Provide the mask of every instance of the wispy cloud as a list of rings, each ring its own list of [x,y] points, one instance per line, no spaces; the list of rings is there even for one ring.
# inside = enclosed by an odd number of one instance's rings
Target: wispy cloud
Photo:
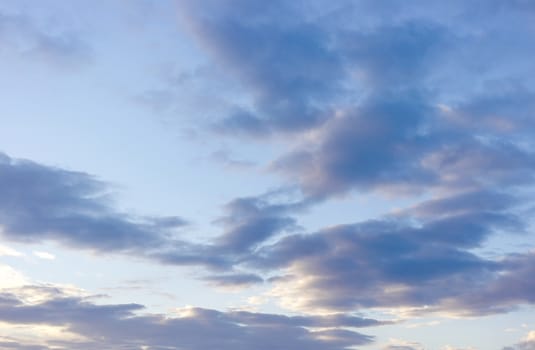
[[[0,54],[6,54],[15,55],[19,58],[42,62],[57,68],[63,68],[67,67],[78,66],[91,60],[92,56],[92,51],[90,46],[75,30],[52,26],[53,21],[37,21],[26,13],[9,13],[0,11]]]
[[[48,260],[55,260],[56,256],[48,252],[40,251],[35,251],[34,250],[33,255],[41,259]]]
[[[7,256],[18,257],[23,255],[24,254],[14,249],[4,245],[0,245],[0,256]]]

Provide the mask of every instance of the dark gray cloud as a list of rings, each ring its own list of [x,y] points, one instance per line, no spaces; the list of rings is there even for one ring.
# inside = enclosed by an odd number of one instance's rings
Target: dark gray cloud
[[[234,273],[236,274],[214,275],[208,276],[202,279],[215,286],[219,287],[228,288],[245,287],[256,284],[262,283],[264,282],[263,278],[255,274],[245,273]]]
[[[437,23],[423,20],[408,20],[394,25],[382,24],[369,31],[348,31],[340,36],[340,46],[336,52],[346,57],[346,64],[356,71],[359,83],[364,91],[382,90],[392,88],[411,88],[425,86],[422,80],[436,68],[437,62],[446,50],[454,45],[453,39],[448,36],[455,36],[448,29]]]
[[[157,262],[168,265],[195,266],[202,266],[211,270],[224,271],[232,270],[236,260],[234,256],[221,252],[218,246],[211,244],[198,244],[185,241],[171,241],[164,246],[157,250],[149,251],[143,251],[144,255]]]
[[[368,190],[378,186],[423,186],[434,181],[436,174],[422,167],[418,161],[428,149],[437,141],[431,139],[420,130],[424,120],[433,110],[420,101],[419,97],[410,95],[403,99],[379,97],[359,110],[343,114],[327,123],[313,140],[304,144],[298,149],[284,156],[273,164],[273,169],[295,179],[311,197],[324,197],[334,194],[346,192],[353,187]]]
[[[431,186],[472,186],[489,181],[482,174],[501,185],[505,182],[529,181],[533,168],[533,154],[504,136],[503,129],[525,130],[531,119],[533,86],[527,77],[534,67],[531,58],[535,48],[525,44],[531,17],[520,10],[524,5],[499,1],[466,3],[454,1],[447,4],[431,4],[419,1],[401,5],[393,0],[379,4],[368,1],[327,5],[321,2],[240,2],[237,6],[224,1],[199,3],[181,1],[186,21],[194,36],[211,55],[216,64],[231,71],[244,86],[253,106],[239,107],[219,124],[222,128],[249,133],[312,131],[315,136],[275,162],[273,168],[299,184],[312,196],[327,196],[352,190],[425,191]],[[487,20],[473,20],[482,15]],[[519,25],[510,26],[512,20]]]
[[[300,6],[280,1],[272,1],[267,3],[243,1],[235,2],[205,2],[207,3],[182,2],[182,8],[187,14],[186,22],[199,42],[212,54],[216,62],[233,74],[250,92],[253,102],[253,108],[241,108],[218,123],[218,128],[223,131],[262,134],[274,131],[299,130],[316,124],[322,120],[327,109],[322,103],[333,97],[337,91],[341,90],[345,74],[339,55],[332,50],[330,34],[324,31],[318,24],[303,18]]]
[[[89,175],[41,165],[28,161],[14,160],[3,154],[0,164],[0,215],[4,238],[15,241],[31,242],[54,241],[73,247],[103,252],[132,254],[146,257],[165,264],[182,265],[201,265],[228,273],[204,277],[208,282],[222,287],[235,287],[256,284],[280,270],[285,276],[269,279],[276,286],[284,285],[289,294],[278,295],[283,300],[294,292],[308,296],[301,307],[346,310],[388,306],[429,306],[429,310],[455,310],[461,313],[480,314],[507,311],[519,304],[535,302],[530,296],[533,286],[524,282],[532,272],[532,256],[510,256],[500,262],[476,255],[472,250],[481,247],[489,236],[497,232],[524,232],[523,222],[512,210],[518,202],[518,196],[485,190],[465,192],[423,202],[398,214],[379,220],[332,227],[310,234],[296,234],[291,232],[297,225],[291,215],[307,208],[308,201],[292,199],[290,193],[277,192],[255,197],[238,198],[227,205],[228,214],[217,221],[227,229],[205,245],[175,240],[171,232],[185,223],[181,218],[133,218],[115,211],[106,194],[107,186]],[[245,273],[238,271],[242,266],[256,273]],[[485,292],[470,293],[485,287]],[[515,284],[514,293],[508,288]]]
[[[390,345],[386,347],[385,350],[417,350],[416,348],[411,346],[405,345]]]
[[[57,241],[70,247],[148,257],[160,263],[179,265],[201,265],[226,272],[222,275],[206,277],[207,281],[222,286],[248,285],[280,272],[280,276],[268,280],[306,297],[302,306],[342,310],[388,306],[429,306],[430,310],[452,310],[475,314],[507,311],[522,303],[533,303],[533,284],[524,281],[532,272],[532,255],[509,255],[497,261],[476,254],[492,234],[525,231],[525,222],[515,214],[515,206],[527,204],[515,194],[533,183],[535,162],[531,138],[533,129],[533,68],[529,6],[522,2],[484,1],[432,4],[422,0],[401,6],[399,2],[342,2],[338,5],[303,1],[181,1],[180,12],[195,37],[221,71],[227,71],[245,91],[244,103],[233,106],[216,121],[217,130],[250,135],[284,134],[292,147],[274,161],[271,168],[302,189],[304,200],[275,202],[263,196],[238,198],[227,204],[224,216],[217,221],[224,231],[209,242],[195,244],[173,238],[174,229],[186,223],[180,218],[134,217],[117,211],[107,197],[108,186],[90,175],[2,157],[0,161],[0,222],[3,238],[21,242]],[[421,194],[435,198],[375,221],[335,226],[307,234],[298,234],[297,214],[314,203],[353,191]],[[59,53],[76,52],[76,39],[31,36]],[[20,18],[0,16],[0,36],[19,27]],[[321,337],[347,344],[352,333],[328,331]]]
[[[442,111],[443,115],[451,121],[457,128],[464,128],[485,135],[494,135],[512,137],[517,136],[521,136],[533,129],[533,116],[535,112],[534,92],[525,86],[521,85],[516,81],[511,82],[505,81],[494,81],[487,84],[485,91],[455,103]]]
[[[351,190],[388,192],[400,194],[425,192],[438,188],[446,189],[450,191],[469,190],[482,187],[520,185],[530,183],[533,179],[533,170],[535,166],[535,153],[510,139],[475,134],[470,130],[455,130],[444,124],[433,121],[437,114],[437,109],[425,104],[420,96],[411,94],[400,100],[396,97],[384,97],[370,100],[359,109],[344,113],[326,124],[311,141],[307,141],[273,163],[272,168],[300,185],[308,196],[324,198],[334,195],[346,193]]]
[[[441,204],[437,199],[421,204],[415,210],[427,213],[440,209],[440,214],[435,217],[424,216],[423,220],[415,222],[404,218],[395,217],[349,225],[340,225],[311,234],[286,236],[273,245],[265,246],[247,262],[251,266],[263,270],[281,269],[285,275],[272,280],[275,292],[283,304],[304,309],[328,309],[333,310],[364,309],[372,307],[406,307],[425,308],[429,311],[451,311],[461,314],[484,314],[507,311],[522,303],[533,303],[531,283],[525,281],[531,272],[531,256],[509,256],[503,260],[495,260],[476,255],[472,249],[482,247],[489,236],[497,232],[523,232],[524,227],[521,219],[501,206],[502,195],[485,193],[471,194],[472,201],[466,201],[460,209],[452,204],[463,200],[467,196],[462,192],[458,198],[446,198]],[[486,201],[494,200],[498,203],[479,207],[479,198]]]
[[[16,291],[0,294],[0,321],[15,325],[41,325],[64,326],[68,332],[80,335],[87,339],[85,342],[59,342],[51,340],[45,343],[41,349],[56,347],[74,349],[104,348],[153,349],[252,349],[276,349],[289,348],[314,349],[346,349],[353,346],[370,343],[374,338],[342,327],[362,327],[382,325],[379,321],[351,316],[343,316],[291,317],[279,315],[245,312],[222,312],[214,310],[196,308],[186,309],[182,315],[168,316],[153,314],[139,314],[143,307],[137,304],[102,305],[96,304],[85,298],[65,296],[60,290],[52,290],[51,297],[37,304],[28,304],[19,299]],[[24,344],[20,345],[14,341],[7,343],[6,347],[16,349],[25,349]]]
[[[300,229],[292,215],[306,209],[312,202],[297,198],[289,191],[284,189],[265,193],[257,196],[239,197],[232,200],[224,206],[225,214],[213,222],[222,227],[223,232],[204,243],[196,244],[185,242],[170,242],[166,248],[152,254],[154,258],[163,263],[177,265],[203,265],[213,270],[225,270],[230,271],[255,254],[257,250],[268,242],[272,242],[285,235]],[[221,285],[240,281],[232,281],[235,274],[221,276],[212,282]],[[260,281],[258,276],[254,278],[256,282]],[[248,278],[249,282],[253,281]]]
[[[484,260],[468,252],[439,244],[422,244],[410,239],[399,233],[387,233],[379,234],[375,232],[355,234],[351,228],[340,227],[326,232],[321,236],[305,237],[293,240],[298,246],[285,246],[285,241],[274,248],[274,252],[270,254],[282,260],[291,258],[296,260],[286,263],[290,266],[287,276],[275,282],[282,291],[281,299],[294,299],[299,295],[303,295],[301,309],[324,308],[334,310],[359,309],[373,307],[419,306],[439,304],[441,300],[456,295],[459,291],[470,286],[471,276],[479,276],[479,280],[491,275],[496,267],[492,262]],[[305,255],[312,250],[307,246],[322,244],[327,248],[315,254]]]
[[[241,311],[233,312],[231,313],[239,319],[248,320],[254,323],[268,324],[277,324],[281,325],[285,324],[289,326],[299,326],[315,328],[349,327],[358,328],[375,326],[389,324],[393,322],[387,321],[382,321],[354,316],[350,314],[337,314],[322,316],[296,316],[274,315],[261,314]]]
[[[535,48],[525,44],[531,18],[518,10],[521,6],[499,2],[464,2],[456,1],[440,4],[418,1],[401,5],[394,0],[379,4],[363,1],[358,3],[343,1],[330,5],[320,1],[292,2],[272,1],[268,3],[240,1],[203,2],[181,1],[180,6],[185,21],[193,36],[211,56],[215,64],[231,73],[244,87],[244,91],[252,102],[237,108],[219,123],[221,130],[238,131],[256,135],[272,131],[293,132],[320,125],[324,121],[332,118],[333,111],[358,106],[362,98],[382,91],[409,88],[432,92],[449,102],[454,97],[473,93],[489,81],[525,81],[525,74],[533,65],[528,58]],[[507,25],[513,20],[518,24],[514,27]],[[473,20],[479,16],[486,19]]]
[[[482,289],[477,292],[474,290],[465,290],[463,298],[451,302],[451,305],[447,306],[468,309],[472,309],[475,314],[483,314],[491,312],[502,312],[514,309],[524,304],[531,304],[535,303],[535,297],[533,292],[535,289],[535,283],[531,277],[535,271],[535,254],[532,252],[523,254],[515,254],[505,257],[500,263],[501,274],[495,278]]]
[[[246,256],[250,255],[264,243],[285,233],[297,230],[296,220],[289,215],[307,205],[298,201],[290,202],[277,199],[277,191],[259,196],[237,198],[225,205],[226,214],[215,222],[223,227],[223,233],[204,243],[196,243],[175,238],[177,231],[189,223],[181,217],[134,216],[115,210],[110,192],[110,185],[88,174],[44,165],[26,160],[13,159],[4,154],[0,154],[0,225],[3,239],[17,242],[38,243],[53,241],[72,248],[88,250],[104,253],[125,254],[148,258],[161,263],[175,265],[200,265],[217,270],[230,270]]]
[[[35,243],[46,241],[56,241],[72,247],[103,252],[136,253],[162,248],[171,243],[179,244],[172,239],[173,230],[188,223],[180,217],[133,217],[115,210],[109,194],[110,186],[88,174],[46,166],[30,161],[13,159],[4,154],[0,154],[0,224],[3,238],[13,241]]]
[[[295,219],[290,217],[288,211],[289,204],[281,204],[273,203],[265,196],[260,196],[256,197],[249,197],[237,198],[228,203],[225,207],[227,215],[216,221],[225,227],[225,232],[217,238],[215,244],[222,250],[226,250],[236,254],[240,254],[254,250],[260,244],[272,237],[286,230],[290,230],[296,227]]]
[[[9,341],[0,341],[0,347],[5,350],[49,350],[50,348],[46,346],[36,345],[28,345],[22,344],[16,341],[11,341],[7,340]]]
[[[414,206],[400,212],[401,215],[407,215],[421,219],[435,219],[454,215],[471,213],[484,211],[485,212],[493,212],[506,211],[515,205],[519,203],[519,199],[511,193],[506,193],[497,191],[483,190],[474,190],[451,195],[442,196],[442,197],[421,202]]]

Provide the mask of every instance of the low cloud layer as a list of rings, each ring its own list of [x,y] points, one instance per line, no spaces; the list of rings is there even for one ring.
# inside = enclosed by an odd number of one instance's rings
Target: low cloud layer
[[[339,350],[371,342],[374,338],[346,328],[365,327],[381,325],[379,321],[351,316],[328,316],[292,317],[280,315],[236,311],[227,312],[198,308],[190,308],[178,310],[176,315],[143,314],[143,305],[133,304],[116,304],[106,305],[96,304],[86,297],[70,296],[63,293],[61,289],[35,286],[32,290],[49,296],[40,302],[29,304],[18,296],[25,287],[0,292],[0,321],[12,325],[25,325],[30,332],[33,326],[62,327],[63,331],[76,335],[77,339],[70,341],[35,341],[28,344],[14,338],[0,343],[5,349],[73,349],[80,350],[100,348],[157,349],[204,349],[208,348],[227,349],[272,349],[277,348],[328,349]]]

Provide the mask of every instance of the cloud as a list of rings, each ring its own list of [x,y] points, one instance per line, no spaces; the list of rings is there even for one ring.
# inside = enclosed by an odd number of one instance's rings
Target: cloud
[[[530,202],[516,195],[533,184],[535,157],[530,136],[533,87],[529,80],[533,45],[526,45],[530,19],[516,7],[493,2],[433,4],[418,2],[402,6],[393,2],[374,4],[367,1],[330,7],[315,2],[311,5],[255,2],[233,7],[226,2],[186,3],[187,23],[193,35],[218,66],[228,70],[243,85],[248,102],[221,118],[217,126],[223,131],[253,135],[292,134],[285,139],[290,149],[272,162],[270,169],[301,189],[308,205],[355,192],[433,198],[402,210],[388,218],[322,229],[315,233],[295,234],[285,228],[297,224],[295,211],[271,212],[249,201],[249,214],[244,215],[234,208],[226,219],[227,229],[215,245],[233,247],[234,256],[245,253],[232,264],[280,276],[272,279],[274,296],[285,306],[302,310],[340,310],[379,307],[407,307],[464,314],[480,314],[509,311],[519,304],[533,302],[527,291],[532,286],[520,283],[529,264],[512,264],[513,255],[493,260],[475,253],[493,235],[525,232],[527,219],[518,215],[516,208]],[[516,295],[503,289],[508,282],[518,286]],[[511,20],[519,21],[519,29],[510,28]],[[475,19],[478,12],[485,20]],[[476,296],[471,291],[484,290]]]
[[[502,211],[506,211],[518,203],[519,199],[512,194],[498,191],[486,190],[476,190],[472,191],[467,191],[452,195],[448,195],[433,199],[421,202],[414,206],[399,212],[399,214],[410,215],[417,218],[430,219],[450,216],[454,215],[472,213],[480,211],[496,212]]]
[[[176,230],[188,225],[188,221],[180,217],[134,216],[115,210],[110,193],[110,185],[88,174],[39,164],[28,160],[14,159],[2,153],[0,160],[0,218],[1,236],[8,241],[27,243],[57,242],[67,247],[102,253],[123,254],[147,258],[157,262],[173,265],[199,265],[218,270],[229,270],[267,241],[287,232],[295,231],[298,227],[290,214],[307,205],[298,201],[277,200],[278,193],[269,193],[255,197],[243,197],[232,200],[225,207],[226,215],[215,221],[224,228],[222,233],[206,243],[196,243],[175,238]],[[40,253],[39,257],[50,256]]]
[[[12,248],[8,247],[9,246],[0,245],[0,256],[9,256],[14,257],[23,256],[23,253],[20,252]]]
[[[446,307],[469,310],[473,313],[478,314],[483,314],[497,312],[503,312],[517,308],[522,305],[535,303],[535,298],[533,295],[535,284],[530,277],[535,271],[535,252],[521,254],[512,254],[500,261],[500,267],[501,273],[497,276],[478,293],[473,290],[466,290],[462,298],[448,301]]]
[[[531,117],[535,111],[535,103],[533,102],[534,92],[527,87],[519,84],[518,82],[498,81],[488,82],[484,92],[481,92],[464,100],[457,101],[450,106],[442,106],[442,115],[450,121],[457,127],[472,130],[476,130],[480,133],[489,135],[522,136],[528,130],[532,129],[534,125]]]
[[[4,155],[0,164],[0,215],[3,237],[12,241],[32,243],[54,241],[70,247],[108,253],[142,256],[164,264],[181,265],[200,265],[227,273],[203,277],[207,282],[224,287],[241,287],[261,282],[268,276],[279,276],[268,280],[273,284],[272,295],[288,308],[304,310],[327,310],[334,311],[389,307],[408,307],[433,311],[451,311],[460,314],[483,314],[508,311],[520,304],[535,302],[529,293],[533,287],[524,281],[531,273],[532,255],[506,256],[501,260],[493,260],[474,254],[473,249],[482,247],[488,237],[498,232],[524,232],[524,223],[513,210],[519,199],[516,195],[486,190],[462,191],[426,201],[395,214],[381,219],[326,228],[314,233],[296,234],[298,227],[292,215],[304,210],[313,203],[285,192],[275,192],[255,197],[237,198],[226,205],[227,214],[216,221],[226,229],[208,243],[198,244],[174,239],[171,232],[187,222],[177,217],[147,217],[135,218],[115,211],[107,193],[107,185],[87,174],[49,167],[28,161],[16,160]],[[485,288],[485,292],[474,295],[471,291]],[[515,293],[506,287],[516,284]]]
[[[370,31],[350,31],[341,36],[341,44],[337,51],[347,56],[347,60],[361,84],[365,84],[365,89],[382,91],[394,87],[398,89],[423,85],[423,79],[435,69],[438,62],[444,52],[454,45],[453,40],[450,36],[455,36],[448,29],[437,23],[423,20],[407,20],[407,21],[392,25],[384,24],[379,25]]]
[[[358,110],[340,114],[324,125],[310,141],[303,144],[298,149],[283,156],[272,165],[273,169],[297,181],[311,197],[326,197],[334,194],[348,192],[353,186],[366,191],[379,186],[423,186],[434,181],[435,174],[420,166],[419,159],[435,142],[420,131],[424,117],[433,111],[415,96],[408,96],[402,99],[382,97],[372,101]]]
[[[533,273],[531,254],[508,255],[494,260],[476,253],[492,235],[525,231],[526,219],[518,216],[515,208],[529,202],[516,194],[533,183],[535,156],[530,138],[533,89],[529,76],[533,48],[526,39],[528,22],[517,8],[507,7],[496,15],[493,10],[504,6],[502,1],[433,5],[420,1],[405,7],[390,1],[381,4],[365,1],[326,7],[319,2],[181,1],[179,5],[185,23],[218,69],[236,81],[245,93],[214,123],[217,131],[252,136],[279,135],[289,150],[273,161],[271,169],[302,191],[304,198],[297,201],[276,201],[261,195],[237,198],[226,204],[224,216],[216,220],[223,232],[207,242],[197,243],[174,239],[175,229],[188,223],[180,217],[136,217],[118,211],[108,197],[109,185],[90,175],[0,156],[0,223],[5,240],[33,243],[52,241],[77,249],[145,257],[160,263],[178,265],[201,265],[224,274],[204,277],[207,282],[221,286],[243,286],[266,280],[274,285],[272,294],[288,307],[302,309],[353,310],[369,308],[398,307],[476,314],[508,311],[521,304],[535,302],[528,292],[534,287],[523,279]],[[310,205],[356,191],[432,198],[383,218],[346,225],[337,225],[304,234],[296,216]],[[353,335],[344,331],[316,331],[312,338],[346,344]],[[22,18],[0,17],[1,28],[21,28]],[[58,53],[69,53],[69,40],[57,40]],[[484,20],[459,21],[479,11],[485,14]],[[510,28],[511,16],[518,16],[520,31]],[[152,96],[168,104],[169,95]],[[220,154],[223,160],[232,163],[232,159]]]
[[[186,221],[178,217],[133,217],[115,210],[112,205],[109,194],[109,185],[88,174],[38,164],[30,161],[13,159],[3,154],[0,157],[0,224],[3,238],[14,242],[37,243],[48,241],[55,241],[74,248],[103,252],[128,253],[141,253],[164,246],[173,241],[170,236],[175,228],[186,225]]]
[[[490,180],[495,185],[530,181],[534,163],[533,154],[502,134],[506,128],[521,130],[530,125],[529,111],[533,110],[531,81],[524,79],[534,67],[530,59],[535,49],[525,43],[531,17],[520,11],[521,4],[506,6],[500,1],[471,4],[456,1],[440,5],[417,1],[403,6],[391,1],[379,5],[368,1],[330,5],[321,2],[293,3],[274,1],[264,4],[257,2],[204,2],[180,1],[184,21],[192,34],[219,67],[229,71],[244,87],[243,95],[250,101],[235,108],[217,123],[221,130],[256,135],[273,132],[277,134],[291,133],[296,147],[273,163],[272,169],[299,185],[311,196],[326,197],[351,191],[424,192],[437,187],[477,186]],[[479,18],[475,14],[483,15],[485,20],[464,21],[463,18]],[[520,25],[515,29],[508,25],[513,19]]]
[[[0,293],[0,320],[6,324],[25,325],[29,329],[36,325],[59,326],[83,338],[76,341],[57,341],[44,339],[43,344],[34,344],[45,349],[56,347],[82,350],[98,347],[129,348],[141,348],[146,347],[151,349],[170,348],[204,349],[208,348],[229,349],[251,349],[295,348],[340,350],[374,341],[372,337],[338,327],[364,327],[381,325],[378,321],[350,316],[320,316],[292,317],[279,315],[245,312],[222,312],[214,310],[195,308],[182,309],[176,315],[142,314],[143,306],[136,304],[101,305],[92,303],[90,299],[63,295],[60,290],[55,290],[51,298],[31,305],[23,303],[17,296],[15,290],[12,294]],[[18,345],[15,338],[6,344],[15,349],[23,349],[25,344]]]
[[[535,166],[535,156],[531,150],[511,140],[485,134],[477,135],[472,130],[455,129],[438,118],[438,110],[426,103],[422,95],[410,93],[402,98],[399,93],[394,96],[385,95],[368,100],[357,109],[341,113],[318,129],[310,140],[305,141],[294,150],[284,155],[272,164],[272,169],[300,185],[308,196],[323,198],[346,193],[354,189],[364,192],[375,191],[382,193],[411,194],[423,193],[438,189],[445,189],[449,191],[469,190],[482,187],[519,185],[531,183]]]
[[[525,339],[518,343],[513,346],[503,348],[503,350],[534,350],[535,348],[535,331],[530,331],[532,332],[529,332]]]
[[[299,130],[318,123],[323,119],[324,107],[320,104],[341,89],[344,77],[344,69],[336,52],[331,49],[331,37],[317,24],[302,17],[299,6],[280,1],[274,1],[264,4],[257,2],[206,2],[202,4],[185,1],[180,1],[184,19],[192,33],[220,67],[229,70],[237,80],[249,90],[253,106],[239,108],[217,124],[219,130],[227,132],[241,132],[257,135],[275,131]]]
[[[296,226],[295,220],[288,215],[288,210],[287,205],[282,204],[270,203],[269,199],[264,196],[250,197],[237,198],[228,203],[225,207],[228,214],[216,221],[226,228],[225,232],[217,238],[215,244],[222,250],[227,250],[233,253],[239,254],[253,250],[260,244],[273,236],[286,230],[290,230]]]
[[[244,273],[235,273],[237,274],[215,275],[209,276],[202,278],[209,283],[217,287],[234,289],[235,288],[240,288],[245,287],[264,282],[263,278],[259,276],[254,274]]]
[[[478,83],[504,76],[521,80],[522,76],[510,62],[520,63],[516,67],[533,67],[526,58],[534,49],[521,44],[526,38],[526,30],[512,28],[506,25],[513,15],[523,27],[528,26],[529,21],[511,6],[495,3],[478,2],[474,5],[456,1],[439,5],[419,1],[403,5],[390,1],[377,5],[365,0],[358,3],[343,1],[331,5],[317,1],[287,3],[282,1],[272,1],[266,4],[246,2],[210,1],[200,3],[192,1],[180,1],[181,17],[192,36],[221,70],[228,71],[230,76],[243,86],[243,96],[216,125],[219,131],[256,135],[271,133],[294,133],[320,126],[337,110],[357,106],[363,98],[385,92],[395,92],[401,89],[415,89],[421,92],[435,92],[437,97],[449,98],[472,90],[467,83],[475,78]],[[483,11],[487,20],[469,21],[459,20]],[[510,55],[499,50],[505,46]],[[515,37],[515,45],[508,40]],[[493,55],[492,63],[487,59]]]
[[[45,346],[35,345],[27,345],[19,343],[19,342],[7,340],[5,341],[0,338],[0,345],[3,349],[8,350],[46,350],[51,349]]]
[[[232,156],[228,151],[224,150],[219,150],[211,154],[210,159],[222,165],[226,168],[231,169],[241,170],[250,169],[254,167],[255,163],[251,161],[235,159]]]
[[[0,290],[4,288],[9,288],[22,286],[28,283],[27,278],[20,272],[14,269],[8,265],[0,264]]]
[[[42,61],[55,67],[62,68],[70,66],[77,66],[90,60],[92,51],[89,45],[80,36],[74,29],[51,25],[54,22],[39,21],[24,13],[14,13],[0,12],[0,53],[5,53],[14,54],[21,58]]]
[[[388,344],[381,349],[386,350],[421,350],[425,348],[420,343],[407,341],[402,339],[390,339]]]
[[[269,192],[257,196],[243,197],[237,197],[224,205],[225,214],[213,222],[223,228],[222,232],[206,242],[198,244],[184,242],[172,243],[162,250],[152,253],[151,256],[162,263],[178,265],[203,265],[213,270],[230,271],[241,264],[243,260],[255,254],[257,250],[268,242],[276,240],[280,237],[300,229],[295,220],[291,215],[306,209],[311,204],[301,198],[296,198],[291,190],[282,189]],[[220,284],[224,281],[212,281]]]
[[[458,314],[485,314],[508,311],[520,304],[534,302],[529,291],[534,287],[526,280],[531,272],[531,255],[523,256],[507,255],[505,259],[490,259],[474,254],[474,248],[482,247],[488,237],[498,232],[517,232],[523,230],[522,221],[512,213],[498,205],[479,208],[477,201],[472,202],[472,208],[468,210],[470,202],[466,202],[463,210],[449,205],[466,196],[462,193],[458,199],[449,198],[440,205],[436,200],[428,201],[429,210],[443,209],[442,215],[414,222],[406,218],[391,217],[348,225],[338,225],[313,233],[285,236],[275,243],[261,248],[256,255],[245,261],[246,266],[265,271],[280,271],[281,277],[272,279],[273,287],[271,294],[286,308],[311,311],[355,310],[373,308],[411,308],[420,312],[450,312]],[[495,200],[500,201],[501,196],[495,196]],[[425,203],[417,209],[423,210]]]
[[[34,250],[33,255],[41,259],[48,260],[53,260],[56,258],[55,255],[52,254],[47,252],[41,251],[35,251]]]

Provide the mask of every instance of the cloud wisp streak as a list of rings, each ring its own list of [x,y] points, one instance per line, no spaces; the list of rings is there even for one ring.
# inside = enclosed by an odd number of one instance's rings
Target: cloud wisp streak
[[[89,44],[79,35],[72,29],[58,28],[51,24],[51,21],[37,21],[29,15],[22,13],[13,13],[3,12],[0,8],[0,54],[15,54],[20,59],[32,60],[38,62],[43,62],[55,68],[76,67],[91,61],[93,53]]]

